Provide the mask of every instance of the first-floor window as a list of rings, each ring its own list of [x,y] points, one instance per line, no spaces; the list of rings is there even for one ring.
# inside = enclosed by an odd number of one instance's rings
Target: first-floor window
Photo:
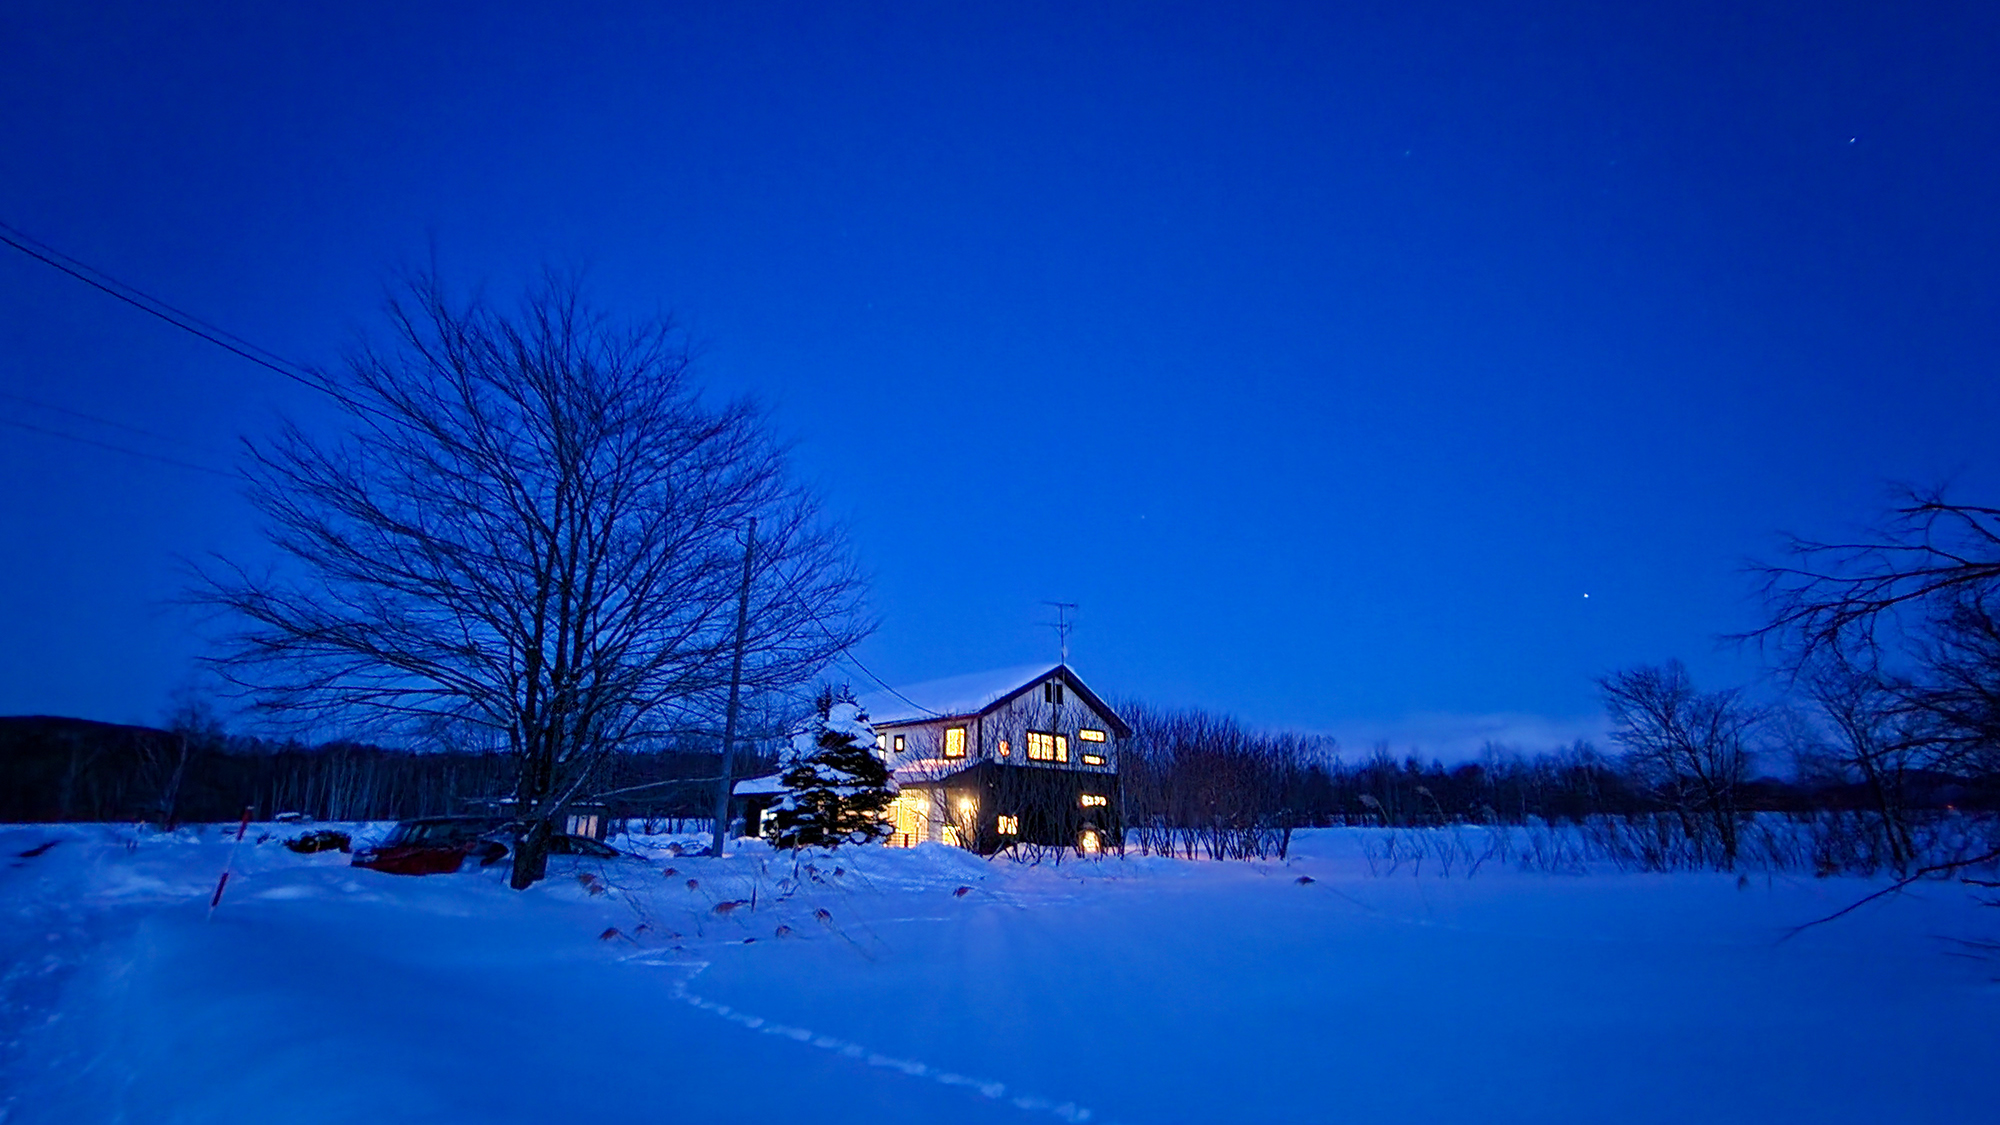
[[[1026,733],[1025,740],[1028,758],[1033,761],[1069,762],[1068,741],[1065,735],[1032,731]]]
[[[1084,794],[1081,798],[1081,805],[1086,808],[1097,807],[1106,807],[1109,799],[1104,795]]]
[[[947,728],[944,733],[943,756],[947,758],[962,758],[966,756],[966,728],[962,727]]]
[[[1002,815],[997,818],[997,832],[1001,835],[1019,835],[1019,823],[1018,816]]]
[[[1103,756],[1098,754],[1085,753],[1081,755],[1081,762],[1088,766],[1100,766],[1104,765],[1106,760]]]

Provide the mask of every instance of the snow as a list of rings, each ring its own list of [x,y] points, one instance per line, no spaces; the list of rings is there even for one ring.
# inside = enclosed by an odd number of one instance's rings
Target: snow
[[[1026,685],[1048,676],[1061,666],[1054,664],[1033,664],[939,679],[864,695],[858,700],[872,723],[879,725],[975,714],[999,699]]]
[[[1488,867],[1474,877],[1368,873],[1358,829],[1300,833],[1287,863],[1209,863],[1129,857],[1034,866],[943,847],[848,849],[801,864],[748,840],[722,859],[672,857],[665,837],[614,839],[639,856],[610,862],[559,857],[547,883],[512,893],[502,868],[408,879],[349,868],[343,854],[293,855],[278,843],[299,828],[253,826],[219,911],[206,905],[231,844],[217,827],[165,836],[114,825],[0,827],[0,1117],[7,1121],[549,1122],[604,1114],[660,1121],[713,1112],[761,1119],[1160,1122],[1335,1121],[1967,1121],[1988,1119],[2000,989],[1993,961],[1956,957],[1948,937],[1991,937],[1996,913],[1959,884],[1931,883],[1780,943],[1784,930],[1849,903],[1879,883],[1713,875],[1539,875]]]
[[[760,777],[741,780],[734,783],[732,792],[737,795],[766,795],[783,793],[787,791],[780,774],[773,774]]]
[[[850,745],[873,749],[877,736],[871,725],[861,717],[863,709],[855,702],[837,702],[830,707],[824,726],[829,731],[846,736]]]

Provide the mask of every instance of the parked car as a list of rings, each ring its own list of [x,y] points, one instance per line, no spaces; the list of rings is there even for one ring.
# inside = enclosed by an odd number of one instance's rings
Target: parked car
[[[381,845],[356,851],[351,865],[406,876],[457,872],[469,856],[477,856],[482,867],[492,865],[507,855],[513,835],[513,823],[503,818],[475,817],[434,817],[400,822]]]
[[[477,857],[482,868],[507,857],[521,824],[506,818],[457,816],[428,818],[399,822],[381,845],[356,852],[351,865],[395,874],[414,875],[456,873],[468,857]],[[556,833],[549,840],[549,854],[614,858],[624,853],[586,836]]]

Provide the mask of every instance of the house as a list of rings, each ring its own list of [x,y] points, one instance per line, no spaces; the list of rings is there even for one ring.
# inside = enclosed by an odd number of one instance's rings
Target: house
[[[904,847],[934,839],[988,853],[1018,843],[1071,847],[1092,851],[1117,843],[1122,837],[1118,788],[1119,746],[1132,735],[1129,727],[1065,662],[950,678],[864,695],[860,700],[902,791],[893,807],[894,832],[887,842]]]

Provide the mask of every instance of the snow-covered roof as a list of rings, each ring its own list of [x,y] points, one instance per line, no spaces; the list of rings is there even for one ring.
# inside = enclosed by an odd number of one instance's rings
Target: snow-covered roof
[[[737,795],[758,795],[782,793],[786,791],[779,774],[774,774],[761,777],[744,779],[735,783],[732,792]]]
[[[1061,665],[1045,663],[1013,667],[934,680],[863,695],[859,701],[873,724],[882,725],[975,714],[1004,697],[1055,672]]]

